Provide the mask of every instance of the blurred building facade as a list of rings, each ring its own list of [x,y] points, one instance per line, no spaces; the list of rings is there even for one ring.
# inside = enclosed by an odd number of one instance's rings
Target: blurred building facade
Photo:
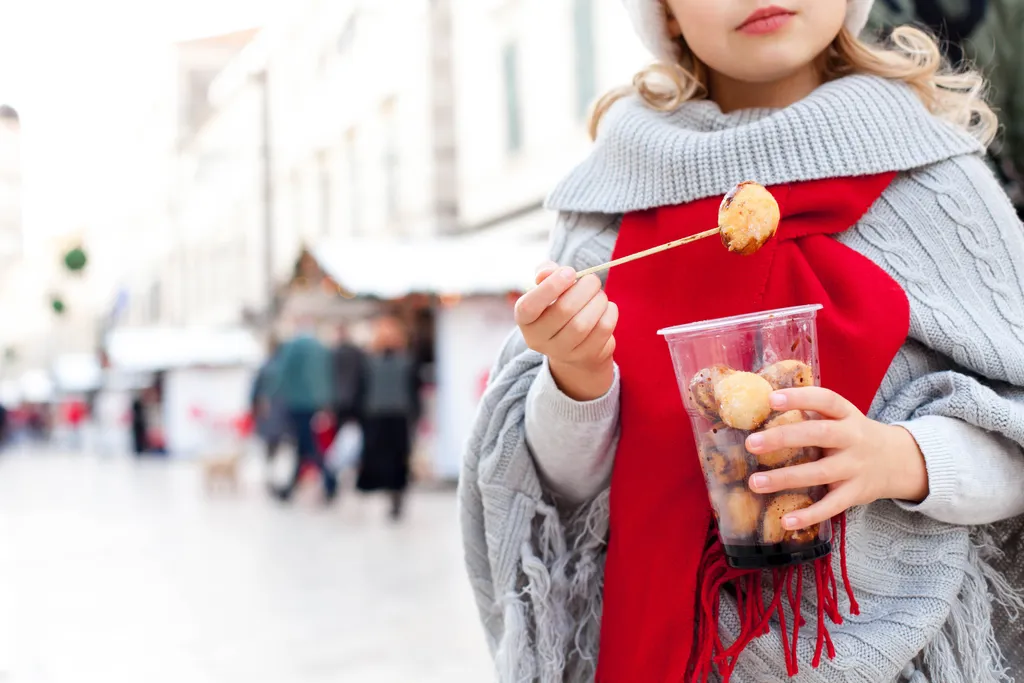
[[[645,58],[642,48],[621,30],[626,17],[619,4],[585,0],[404,0],[392,2],[306,0],[262,30],[215,37],[178,46],[177,137],[168,202],[174,240],[146,275],[132,282],[132,320],[185,325],[229,325],[263,320],[273,294],[292,277],[300,253],[319,244],[490,233],[525,240],[544,240],[553,218],[540,208],[547,190],[589,148],[585,124],[590,105],[606,89],[629,80]]]
[[[21,129],[20,118],[16,110],[8,105],[1,105],[0,110],[0,269],[0,316],[10,319],[18,308],[16,291],[21,279],[20,264],[22,252],[22,219],[21,210],[22,198]],[[9,378],[20,364],[18,356],[21,352],[20,336],[6,324],[0,334],[0,377]]]
[[[162,121],[143,146],[154,159],[145,174],[156,193],[138,204],[151,207],[153,218],[139,220],[155,238],[139,248],[116,325],[231,329],[242,325],[267,334],[298,309],[313,309],[324,321],[363,315],[384,305],[404,316],[412,329],[417,359],[428,367],[432,394],[424,442],[434,442],[434,470],[446,478],[458,472],[458,453],[492,360],[509,328],[514,295],[543,255],[554,217],[541,207],[547,191],[589,148],[586,124],[591,104],[604,91],[629,80],[646,59],[618,3],[593,0],[301,0],[259,31],[216,36],[176,46],[165,95],[157,99]],[[338,285],[371,296],[358,304],[340,299]]]
[[[629,23],[621,3],[598,0],[510,0],[500,1],[456,0],[456,117],[458,121],[459,189],[460,222],[463,230],[488,230],[529,238],[546,237],[554,219],[541,209],[542,200],[569,168],[586,154],[590,143],[585,127],[592,103],[612,87],[627,83],[646,61],[645,51],[626,29]]]
[[[22,202],[21,133],[20,118],[16,110],[8,105],[0,105],[0,263],[6,264],[22,255]]]

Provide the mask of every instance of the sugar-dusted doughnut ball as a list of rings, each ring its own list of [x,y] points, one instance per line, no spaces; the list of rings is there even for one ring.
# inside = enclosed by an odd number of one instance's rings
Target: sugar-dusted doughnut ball
[[[743,482],[753,473],[754,458],[746,449],[744,444],[747,432],[731,429],[723,424],[706,433],[701,439],[700,454],[702,465],[710,486],[727,485]]]
[[[718,219],[723,244],[729,251],[744,255],[753,255],[776,233],[780,219],[780,209],[774,197],[762,186],[749,180],[736,185],[724,198],[720,206]]]
[[[747,372],[734,372],[717,383],[715,387],[715,396],[718,403],[720,417],[725,424],[733,428],[751,431],[761,426],[772,412],[769,401],[773,388],[765,379],[756,374]]]
[[[803,452],[802,448],[785,447],[774,451],[757,455],[757,462],[762,467],[772,469],[778,468],[793,464]],[[805,421],[803,412],[794,410],[779,414],[768,420],[763,426],[764,430],[795,424]]]
[[[809,386],[814,386],[814,374],[812,368],[807,364],[798,360],[783,360],[763,368],[759,374],[769,382],[775,390],[779,390]]]
[[[715,366],[701,370],[693,377],[689,387],[690,395],[694,404],[703,415],[712,420],[718,417],[718,405],[715,395],[715,385],[723,378],[735,372],[729,368],[724,366]]]
[[[765,544],[777,544],[785,542],[796,542],[800,539],[812,539],[818,536],[817,525],[806,531],[791,531],[784,529],[782,522],[783,517],[788,514],[811,506],[813,502],[810,496],[802,493],[784,493],[772,497],[765,506],[764,516],[761,524],[760,541]]]
[[[726,543],[751,539],[757,532],[762,510],[761,498],[742,487],[720,491],[714,498],[717,508],[719,529]]]

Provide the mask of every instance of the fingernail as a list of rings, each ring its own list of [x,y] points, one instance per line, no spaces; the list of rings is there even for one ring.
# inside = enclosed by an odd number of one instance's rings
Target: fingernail
[[[754,449],[758,449],[764,445],[764,439],[763,435],[759,434],[751,434],[747,439],[747,444],[748,448]]]
[[[799,527],[799,521],[797,517],[788,516],[783,518],[783,525],[786,529],[791,530],[795,529]]]
[[[770,397],[770,404],[772,408],[777,409],[781,409],[786,407],[788,401],[786,395],[779,393],[773,393]]]
[[[770,480],[768,476],[763,474],[757,474],[752,477],[753,486],[759,489],[764,488],[768,486]]]
[[[566,267],[558,270],[558,276],[564,280],[569,281],[575,279],[575,272],[572,268]]]

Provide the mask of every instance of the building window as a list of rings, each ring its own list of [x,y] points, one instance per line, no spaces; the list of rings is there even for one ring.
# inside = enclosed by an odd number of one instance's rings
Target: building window
[[[354,127],[347,133],[345,143],[345,152],[348,180],[348,194],[350,229],[351,235],[360,235],[362,228],[362,217],[360,192],[361,188],[357,141],[357,131]]]
[[[348,53],[351,49],[355,41],[358,17],[354,12],[347,20],[337,38],[335,48],[338,53],[343,55]]]
[[[519,65],[518,46],[513,42],[504,47],[502,56],[506,111],[506,148],[508,152],[513,153],[519,151],[523,143],[522,120],[519,87]]]
[[[292,214],[292,232],[300,241],[305,234],[303,216],[304,211],[303,202],[303,187],[300,169],[296,167],[291,170],[290,185],[290,194]]]
[[[317,155],[317,162],[319,201],[320,234],[327,237],[331,231],[332,209],[331,202],[332,180],[327,151],[321,150]]]
[[[384,146],[382,159],[385,184],[385,200],[388,219],[393,221],[398,218],[399,210],[399,166],[400,162],[398,144],[398,134],[395,116],[395,104],[393,100],[388,100],[382,108],[382,120],[384,128]]]
[[[152,323],[157,323],[161,321],[162,310],[161,309],[162,297],[161,286],[160,282],[155,282],[151,284],[149,294],[149,321]]]
[[[596,95],[596,71],[595,67],[596,57],[594,34],[594,15],[593,0],[573,0],[573,16],[575,59],[576,101],[576,114],[581,119],[586,116]]]

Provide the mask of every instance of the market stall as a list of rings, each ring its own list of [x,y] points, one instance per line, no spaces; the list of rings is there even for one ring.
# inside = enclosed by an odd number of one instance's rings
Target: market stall
[[[129,409],[131,400],[144,388],[147,393],[148,406],[157,406],[151,419],[158,424],[167,453],[173,456],[193,456],[201,452],[210,436],[210,422],[224,423],[239,419],[248,412],[250,387],[256,369],[263,356],[259,341],[247,330],[235,329],[119,328],[111,331],[107,340],[106,354],[109,361],[108,380],[103,391],[106,401]]]
[[[531,286],[531,269],[547,255],[546,243],[505,240],[451,238],[445,239],[362,242],[326,242],[310,252],[318,265],[339,289],[356,294],[360,300],[377,300],[384,309],[401,314],[407,321],[430,320],[431,333],[432,382],[428,383],[427,412],[418,437],[418,452],[427,454],[431,477],[442,480],[457,480],[464,443],[468,436],[487,375],[513,325],[513,305],[518,293]]]

